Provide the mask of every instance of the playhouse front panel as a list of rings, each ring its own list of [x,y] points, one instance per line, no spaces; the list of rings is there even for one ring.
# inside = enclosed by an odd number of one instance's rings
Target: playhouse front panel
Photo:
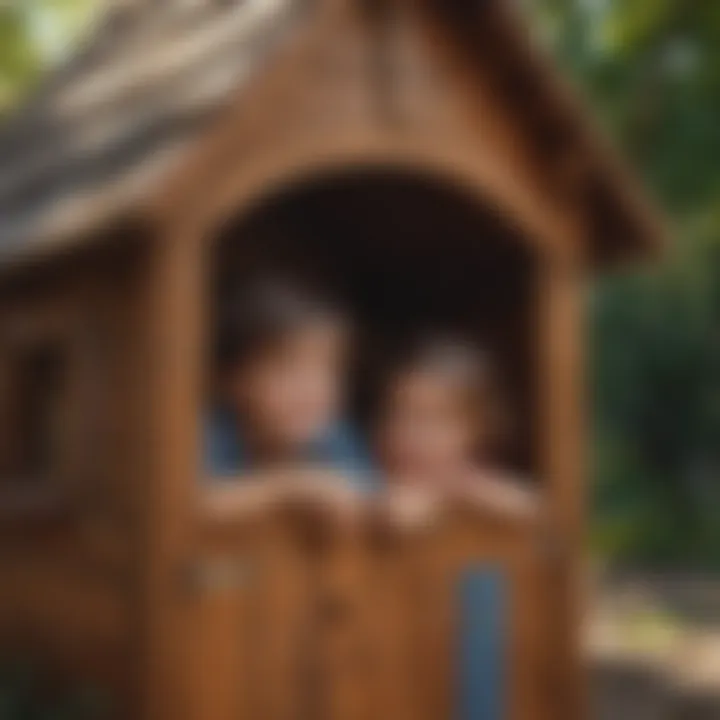
[[[311,547],[289,529],[280,530],[276,521],[257,525],[251,533],[210,530],[205,536],[209,546],[205,570],[210,572],[214,556],[215,579],[199,584],[195,607],[197,648],[197,717],[204,720],[275,719],[310,717],[355,720],[389,717],[399,720],[543,720],[548,714],[542,585],[543,565],[535,543],[536,535],[526,528],[476,522],[460,515],[445,520],[439,528],[407,537],[375,539],[364,533],[339,534]]]

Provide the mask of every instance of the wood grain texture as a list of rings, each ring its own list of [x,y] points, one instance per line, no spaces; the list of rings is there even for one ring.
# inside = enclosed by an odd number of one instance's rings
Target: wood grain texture
[[[554,638],[554,647],[552,691],[556,699],[555,717],[573,719],[587,716],[587,691],[582,648],[582,631],[586,602],[584,585],[585,567],[584,545],[586,522],[585,444],[585,410],[583,338],[585,275],[582,257],[572,255],[552,258],[543,264],[539,277],[537,312],[540,393],[538,431],[541,471],[547,485],[550,521],[548,542],[552,545],[551,585]]]
[[[152,212],[182,228],[192,224],[211,239],[217,228],[268,194],[306,178],[370,167],[394,167],[466,187],[482,202],[492,203],[524,230],[527,241],[544,248],[582,240],[579,236],[569,239],[559,227],[565,215],[576,213],[576,206],[559,204],[546,175],[539,177],[520,124],[484,78],[483,72],[461,52],[451,32],[417,9],[401,11],[392,33],[391,63],[393,111],[390,115],[378,103],[378,81],[375,67],[377,36],[362,14],[345,8],[302,25],[197,145],[185,163],[147,199]]]
[[[197,501],[200,460],[199,418],[202,405],[202,347],[204,307],[204,286],[203,257],[194,236],[169,236],[159,229],[147,259],[144,291],[146,314],[140,330],[145,361],[145,375],[137,380],[145,392],[147,416],[142,454],[146,464],[139,496],[142,510],[140,572],[144,605],[142,614],[144,646],[142,650],[144,699],[141,717],[155,720],[171,717],[179,720],[189,714],[192,664],[191,647],[186,629],[191,618],[187,600],[179,588],[183,568],[191,556],[193,519]]]
[[[539,550],[536,523],[489,519],[459,508],[446,517],[438,527],[405,535],[378,538],[367,526],[334,526],[309,539],[304,523],[288,522],[288,516],[268,517],[235,532],[208,527],[206,557],[239,558],[258,567],[258,576],[247,585],[221,585],[198,596],[194,602],[197,646],[195,681],[198,717],[226,720],[243,717],[285,719],[310,717],[356,720],[385,716],[410,720],[437,720],[458,715],[462,707],[458,696],[460,635],[464,623],[457,589],[471,567],[496,567],[507,583],[503,625],[497,628],[506,661],[498,671],[505,679],[498,691],[509,720],[542,720],[553,716],[548,706],[545,684],[547,607],[542,598],[548,579],[545,557]]]
[[[57,460],[45,481],[29,488],[4,463],[0,491],[0,653],[28,655],[31,661],[69,687],[87,686],[109,696],[111,706],[121,713],[133,711],[136,692],[134,637],[136,624],[134,597],[136,593],[133,518],[127,512],[131,490],[128,458],[138,454],[132,427],[137,416],[124,417],[123,403],[109,401],[125,357],[133,355],[133,333],[117,322],[121,309],[131,305],[125,295],[134,267],[129,246],[120,255],[106,247],[101,253],[75,258],[72,263],[53,272],[38,268],[16,276],[0,290],[0,366],[22,345],[51,341],[66,353],[67,407]],[[13,429],[14,416],[0,426],[0,436]],[[125,399],[135,393],[123,382]],[[112,432],[119,424],[125,429],[122,433]]]

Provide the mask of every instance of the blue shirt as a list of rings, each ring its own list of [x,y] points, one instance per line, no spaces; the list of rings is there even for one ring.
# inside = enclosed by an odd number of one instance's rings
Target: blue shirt
[[[327,466],[345,474],[361,489],[371,489],[374,485],[373,468],[368,453],[361,440],[351,427],[344,423],[337,423],[302,452],[299,461]],[[225,409],[219,409],[212,412],[206,424],[204,435],[204,470],[212,476],[219,477],[241,474],[249,469],[252,464],[245,449],[240,429],[232,412]]]

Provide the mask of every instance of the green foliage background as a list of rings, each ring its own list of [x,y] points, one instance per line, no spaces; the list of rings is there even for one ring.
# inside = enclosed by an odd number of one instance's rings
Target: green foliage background
[[[7,109],[19,100],[41,76],[42,72],[50,65],[60,60],[79,40],[83,32],[90,24],[96,9],[100,7],[101,0],[0,0],[0,110]]]
[[[529,3],[561,64],[573,74],[606,125],[652,189],[672,224],[673,245],[660,265],[607,279],[596,288],[592,309],[592,355],[596,415],[593,472],[595,479],[595,539],[599,548],[612,558],[648,564],[720,569],[720,3],[679,0],[539,0]]]
[[[527,9],[564,70],[573,75],[610,131],[645,178],[673,224],[674,244],[661,264],[606,279],[593,292],[591,334],[596,415],[593,466],[595,501],[594,543],[605,557],[623,561],[720,569],[720,3],[712,0],[526,0]],[[16,103],[50,65],[76,44],[89,24],[99,0],[0,0],[0,109]]]

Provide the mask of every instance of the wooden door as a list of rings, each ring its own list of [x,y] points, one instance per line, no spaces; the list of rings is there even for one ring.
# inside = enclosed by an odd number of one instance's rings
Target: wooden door
[[[190,574],[194,608],[194,717],[200,720],[300,720],[309,692],[308,638],[307,633],[310,614],[310,574],[305,551],[292,527],[277,516],[269,515],[233,524],[221,524],[206,529]]]
[[[548,719],[546,685],[547,653],[544,561],[534,526],[497,521],[457,510],[448,515],[433,529],[387,538],[360,526],[331,528],[313,542],[287,517],[267,517],[239,527],[213,530],[204,540],[203,559],[197,563],[194,597],[196,624],[196,717],[200,720],[365,720],[385,717],[395,720],[538,720]]]
[[[421,540],[405,558],[405,619],[412,626],[404,632],[414,645],[408,656],[414,658],[413,701],[415,709],[412,716],[418,720],[541,720],[547,717],[546,653],[548,648],[544,635],[546,607],[543,598],[545,587],[545,567],[535,528],[521,523],[477,516],[470,512],[456,511],[434,533]]]

